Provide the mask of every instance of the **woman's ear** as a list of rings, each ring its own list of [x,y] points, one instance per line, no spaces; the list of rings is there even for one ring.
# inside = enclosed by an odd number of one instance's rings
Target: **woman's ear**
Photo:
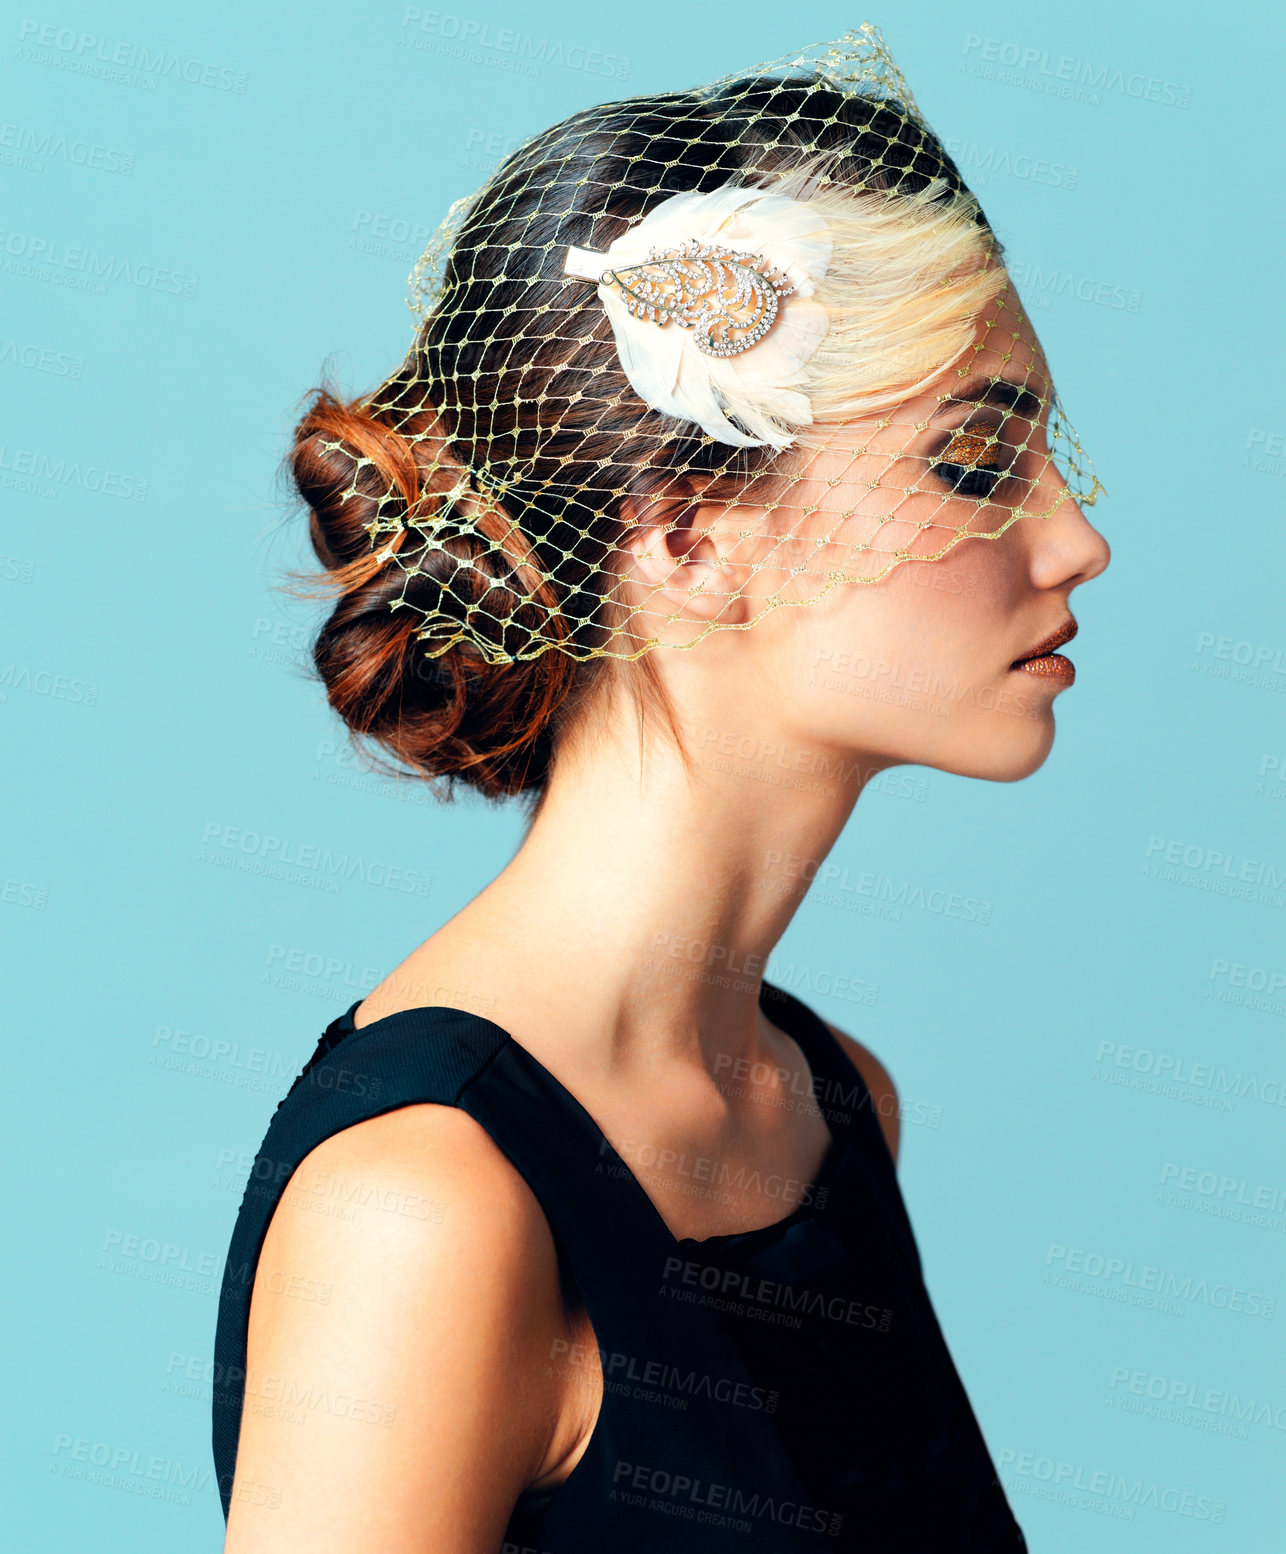
[[[742,624],[748,617],[748,606],[739,589],[744,588],[746,567],[729,562],[721,552],[730,511],[726,503],[702,502],[695,487],[688,481],[672,476],[662,491],[647,494],[636,492],[623,497],[619,516],[626,529],[618,548],[629,558],[622,573],[651,603],[643,604],[671,618],[677,615],[700,621],[719,620],[721,624]]]

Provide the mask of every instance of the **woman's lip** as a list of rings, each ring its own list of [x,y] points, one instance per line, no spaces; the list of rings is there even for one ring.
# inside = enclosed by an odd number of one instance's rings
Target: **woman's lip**
[[[1071,660],[1063,655],[1055,653],[1049,653],[1019,661],[1011,666],[1011,672],[1024,672],[1069,685],[1073,683],[1075,678],[1075,667]]]
[[[1054,655],[1054,650],[1073,639],[1078,631],[1078,624],[1070,617],[1059,628],[1033,647],[1030,652],[1011,664],[1011,668],[1016,668],[1023,664]]]

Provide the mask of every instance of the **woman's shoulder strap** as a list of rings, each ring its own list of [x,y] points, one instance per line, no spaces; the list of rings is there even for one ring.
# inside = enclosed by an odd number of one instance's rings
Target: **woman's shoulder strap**
[[[864,1076],[834,1030],[807,1004],[781,986],[763,980],[760,1000],[761,1008],[771,1021],[795,1040],[804,1053],[813,1076],[815,1097],[824,1113],[830,1108],[843,1111],[870,1110],[873,1104]]]
[[[275,1112],[255,1159],[238,1213],[223,1274],[216,1333],[213,1438],[217,1472],[226,1515],[229,1506],[243,1398],[249,1308],[258,1261],[271,1219],[296,1169],[311,1151],[344,1129],[405,1106],[430,1103],[458,1105],[471,1084],[483,1073],[511,1039],[491,1022],[460,1010],[439,1007],[407,1010],[357,1029],[353,1022],[356,1003],[329,1026]]]

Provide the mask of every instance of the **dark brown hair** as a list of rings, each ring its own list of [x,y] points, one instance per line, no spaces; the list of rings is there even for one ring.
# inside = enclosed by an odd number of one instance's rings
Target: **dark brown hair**
[[[312,544],[339,598],[315,641],[313,659],[332,705],[356,737],[369,738],[411,772],[440,782],[445,797],[462,781],[490,798],[543,793],[560,735],[608,678],[627,687],[644,713],[659,712],[683,749],[650,659],[586,658],[612,623],[603,599],[603,563],[623,534],[622,498],[648,501],[698,485],[704,500],[766,500],[780,465],[772,448],[734,449],[648,407],[633,393],[618,360],[609,322],[592,286],[567,286],[559,262],[567,245],[603,249],[663,198],[791,169],[823,151],[831,181],[910,193],[943,178],[943,199],[965,190],[941,142],[908,116],[810,77],[745,79],[719,91],[668,94],[590,109],[554,126],[509,156],[471,205],[443,274],[441,293],[402,366],[372,395],[347,401],[330,388],[316,390],[297,429],[288,468],[309,510]],[[428,616],[449,628],[467,619],[472,637],[431,658],[417,634]],[[514,656],[539,639],[567,644],[518,661],[490,664],[477,639],[496,653]],[[383,561],[371,536],[376,517],[403,520]]]

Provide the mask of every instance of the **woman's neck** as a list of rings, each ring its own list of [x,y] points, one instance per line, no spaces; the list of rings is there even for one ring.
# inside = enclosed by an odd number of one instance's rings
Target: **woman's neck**
[[[595,1043],[608,1064],[627,1062],[635,1050],[686,1061],[752,1053],[764,1042],[757,994],[768,959],[871,776],[889,764],[789,746],[727,711],[720,721],[685,718],[692,761],[690,773],[671,741],[651,730],[643,758],[634,711],[621,709],[564,741],[543,801],[518,852],[499,876],[426,946],[457,947],[486,967],[509,1018],[535,1026],[555,1018],[569,1041]]]

